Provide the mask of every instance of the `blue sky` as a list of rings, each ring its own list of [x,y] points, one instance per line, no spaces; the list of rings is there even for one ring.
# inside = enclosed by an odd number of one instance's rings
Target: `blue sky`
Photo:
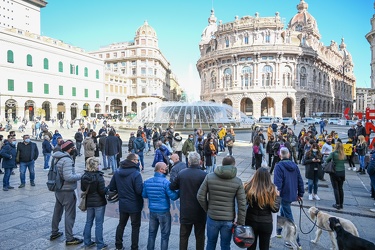
[[[145,19],[155,29],[159,40],[159,47],[170,63],[172,70],[177,76],[181,84],[189,94],[195,93],[195,98],[199,98],[200,80],[195,66],[199,56],[199,43],[202,31],[207,25],[207,19],[213,4],[216,18],[223,21],[223,23],[233,21],[236,15],[240,17],[248,15],[253,16],[257,11],[261,17],[274,16],[277,11],[285,21],[285,28],[293,16],[297,13],[296,6],[301,0],[239,0],[225,1],[199,0],[162,0],[158,1],[152,0],[131,1],[121,0],[49,0],[46,8],[41,10],[41,29],[43,35],[62,40],[67,43],[80,47],[88,51],[96,50],[101,46],[107,45],[115,42],[129,41],[134,39],[135,31],[142,25]],[[324,44],[329,45],[331,40],[335,40],[339,44],[343,36],[348,50],[352,55],[357,83],[357,87],[370,87],[370,65],[371,57],[370,46],[364,36],[371,30],[370,19],[374,13],[374,0],[305,0],[309,5],[308,11],[315,17]]]

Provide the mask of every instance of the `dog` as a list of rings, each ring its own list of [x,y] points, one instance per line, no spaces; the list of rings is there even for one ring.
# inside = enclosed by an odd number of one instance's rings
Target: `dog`
[[[277,228],[282,228],[282,230],[281,234],[285,241],[289,242],[292,246],[294,250],[298,249],[297,238],[297,227],[292,220],[288,219],[288,218],[277,215]]]
[[[375,244],[367,240],[357,237],[345,230],[341,224],[339,219],[335,217],[330,217],[329,220],[329,225],[331,229],[332,230],[336,232],[336,236],[338,248],[340,250],[375,250]]]
[[[311,240],[312,243],[316,243],[318,242],[323,231],[321,228],[322,228],[328,231],[332,244],[332,249],[335,250],[337,249],[337,241],[336,241],[334,232],[330,229],[329,222],[329,217],[333,217],[327,213],[321,211],[315,207],[313,206],[314,207],[310,207],[308,211],[311,219],[314,220],[316,219],[316,223],[317,227],[316,232],[316,236],[314,240]],[[358,231],[354,224],[350,221],[346,219],[338,217],[337,217],[341,222],[342,227],[347,231],[354,235],[358,237],[359,236]]]

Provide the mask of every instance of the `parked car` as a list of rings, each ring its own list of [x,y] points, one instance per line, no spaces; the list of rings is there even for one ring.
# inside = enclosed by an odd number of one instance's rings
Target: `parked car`
[[[273,117],[263,116],[259,118],[259,123],[271,123],[275,120],[274,119]]]
[[[282,118],[280,122],[285,124],[286,125],[292,125],[293,124],[293,120],[295,120],[291,117],[284,117],[286,118]]]
[[[328,124],[334,125],[338,125],[338,124],[340,120],[339,118],[329,118],[328,120]]]
[[[301,119],[301,122],[306,124],[304,125],[308,125],[315,124],[315,119],[310,117],[305,117]]]

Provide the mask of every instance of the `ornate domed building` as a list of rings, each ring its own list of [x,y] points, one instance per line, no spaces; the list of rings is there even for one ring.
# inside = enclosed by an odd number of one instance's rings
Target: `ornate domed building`
[[[353,72],[353,64],[351,56],[347,50],[343,38],[339,46],[334,40],[329,46],[323,45],[316,20],[308,11],[308,4],[303,0],[297,6],[298,11],[285,28],[278,12],[272,17],[260,17],[258,13],[253,16],[235,17],[234,21],[226,23],[219,22],[218,26],[213,9],[208,20],[208,26],[204,29],[199,47],[201,56],[197,63],[197,68],[201,78],[201,100],[225,103],[249,115],[256,116],[299,117],[312,116],[319,112],[334,113],[341,113],[347,107],[352,108],[356,82]]]

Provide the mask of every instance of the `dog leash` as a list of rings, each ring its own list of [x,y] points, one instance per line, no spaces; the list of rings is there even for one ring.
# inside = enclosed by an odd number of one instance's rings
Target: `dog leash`
[[[329,232],[332,232],[332,230],[328,230],[317,225],[317,214],[315,220],[316,221],[312,221],[310,217],[307,214],[303,208],[303,200],[298,200],[298,202],[300,206],[299,224],[299,227],[302,234],[309,234],[313,231],[315,227],[317,227],[322,230]],[[303,232],[301,224],[302,218],[302,210],[303,212],[309,220],[310,221],[313,223],[313,226],[310,231],[306,232]]]

